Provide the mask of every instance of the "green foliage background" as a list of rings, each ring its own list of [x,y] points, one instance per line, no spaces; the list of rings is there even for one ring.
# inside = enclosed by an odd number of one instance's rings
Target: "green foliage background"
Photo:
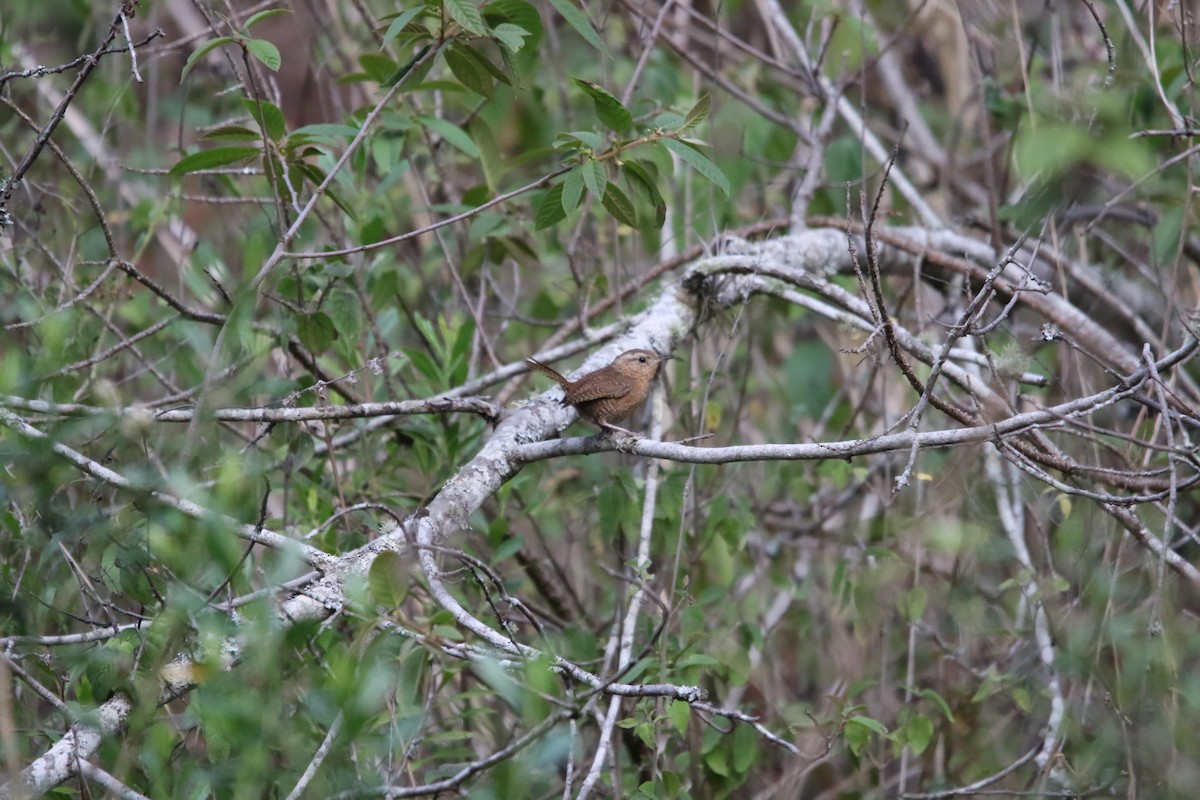
[[[730,231],[757,238],[787,231],[810,151],[822,176],[806,201],[810,226],[853,227],[880,192],[879,226],[932,226],[863,147],[863,131],[843,120],[812,136],[834,104],[813,75],[839,87],[949,229],[1005,249],[1023,235],[1042,242],[1048,286],[1134,354],[1170,352],[1191,334],[1196,298],[1194,19],[1123,16],[1124,2],[1085,4],[1018,4],[1001,17],[869,3],[794,2],[780,9],[809,46],[811,72],[795,61],[762,14],[775,3],[701,6],[514,0],[325,4],[44,3],[7,7],[0,28],[2,178],[10,178],[78,71],[37,72],[93,51],[124,7],[137,47],[137,82],[122,29],[23,180],[4,189],[6,225],[0,233],[0,403],[45,436],[32,439],[8,416],[0,436],[0,748],[8,781],[115,696],[132,708],[88,760],[145,797],[285,797],[327,744],[305,796],[338,797],[442,781],[518,740],[526,744],[460,782],[469,797],[552,797],[576,792],[595,754],[605,703],[540,659],[499,659],[434,601],[412,554],[387,553],[343,583],[350,602],[326,620],[281,621],[280,600],[313,584],[295,553],[253,545],[234,523],[272,530],[336,556],[369,544],[424,508],[492,434],[484,414],[430,414],[297,423],[219,422],[218,408],[292,408],[423,399],[468,388],[511,408],[544,384],[507,382],[521,358],[565,342],[579,355],[628,322]],[[662,695],[625,699],[601,782],[608,797],[886,797],[965,786],[1030,757],[993,787],[1056,796],[1190,797],[1200,779],[1197,588],[1130,535],[1077,474],[1045,480],[1000,461],[1007,483],[990,480],[980,446],[921,451],[911,486],[895,492],[907,452],[840,460],[662,465],[649,565],[636,563],[648,462],[618,452],[551,459],[527,466],[467,518],[441,559],[459,603],[515,639],[624,683],[698,685],[727,716]],[[712,318],[681,342],[667,380],[670,439],[712,432],[711,445],[863,439],[900,427],[917,398],[881,344],[786,298],[758,298]],[[1050,405],[1107,388],[1122,372],[1084,342],[1038,337],[1045,320],[1020,308],[977,341],[994,375],[1043,374],[1047,385],[1012,390],[1014,407]],[[1128,401],[1088,413],[1093,433],[1062,445],[1099,472],[1195,470],[1195,418],[1183,390],[1174,423]],[[977,287],[932,271],[887,277],[888,309],[936,347]],[[1131,487],[1122,506],[1189,563],[1197,551],[1195,495],[1177,483],[1151,500]],[[879,75],[893,55],[940,153],[923,149]],[[653,598],[638,628],[633,666],[616,675],[611,652],[633,586]],[[86,476],[53,445],[58,442],[121,475],[123,486]],[[998,510],[1015,499],[1030,560],[1024,564]],[[186,656],[188,692],[164,700],[162,676]],[[103,794],[95,774],[61,782],[59,796]],[[201,518],[161,503],[159,491],[211,511]],[[159,422],[158,411],[195,408],[196,424]],[[1048,761],[1033,761],[1049,724],[1056,732]],[[834,285],[866,294],[863,276],[841,274]],[[930,409],[925,429],[957,427]],[[1198,379],[1188,360],[1168,380]]]

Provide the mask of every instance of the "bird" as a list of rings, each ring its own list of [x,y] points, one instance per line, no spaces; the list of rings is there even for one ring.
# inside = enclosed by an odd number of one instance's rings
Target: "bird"
[[[639,435],[615,424],[626,417],[645,400],[662,363],[674,356],[664,356],[652,350],[635,349],[622,352],[608,365],[571,381],[552,368],[532,358],[523,360],[527,366],[550,377],[563,388],[565,393],[561,401],[562,405],[574,406],[581,417],[605,431],[614,431],[636,436]]]

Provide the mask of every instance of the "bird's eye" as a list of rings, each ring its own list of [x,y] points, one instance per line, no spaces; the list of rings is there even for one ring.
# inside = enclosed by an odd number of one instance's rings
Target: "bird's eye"
[[[638,358],[638,359],[640,363],[646,363],[646,358],[643,356],[642,356]]]

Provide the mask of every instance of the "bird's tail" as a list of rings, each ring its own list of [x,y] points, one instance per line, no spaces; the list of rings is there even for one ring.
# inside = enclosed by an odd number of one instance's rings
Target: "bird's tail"
[[[527,358],[523,360],[527,366],[536,371],[540,372],[549,377],[561,386],[565,388],[568,386],[569,382],[564,376],[552,368],[532,358]]]

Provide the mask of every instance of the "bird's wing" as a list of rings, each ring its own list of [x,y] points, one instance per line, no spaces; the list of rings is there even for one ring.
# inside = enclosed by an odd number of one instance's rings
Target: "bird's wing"
[[[633,381],[610,375],[606,376],[598,376],[593,373],[583,377],[574,383],[567,391],[562,401],[563,405],[574,405],[579,403],[602,399],[623,397],[633,389]]]

